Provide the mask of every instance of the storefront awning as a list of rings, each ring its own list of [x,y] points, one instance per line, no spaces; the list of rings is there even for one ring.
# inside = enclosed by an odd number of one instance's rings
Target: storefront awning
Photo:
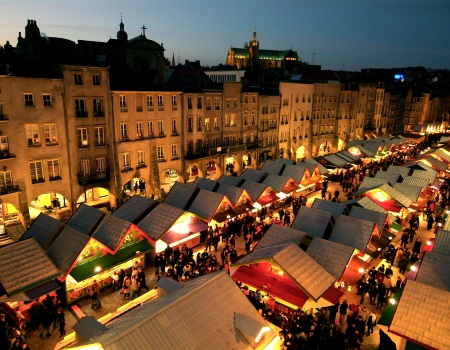
[[[161,239],[162,239],[162,241],[169,245],[182,239],[188,236],[193,233],[197,233],[208,229],[208,225],[205,222],[201,221],[197,221],[195,222],[187,225],[186,230],[186,232],[169,231],[165,233]]]
[[[74,267],[70,273],[70,274],[75,280],[79,282],[84,280],[97,274],[99,272],[95,272],[96,267],[100,267],[102,271],[107,270],[113,267],[131,259],[136,256],[137,253],[145,253],[153,249],[147,240],[142,240],[142,241],[123,247],[118,250],[115,255],[109,254],[105,255],[93,260],[87,261],[87,262]]]
[[[46,283],[36,287],[29,290],[24,293],[28,298],[28,300],[34,300],[42,296],[52,292],[56,290],[60,289],[60,287],[57,283],[53,281],[50,281]]]
[[[233,209],[234,212],[239,215],[244,213],[248,210],[252,210],[253,208],[253,207],[250,203],[246,202],[248,203],[244,203],[238,206]]]
[[[261,206],[264,206],[270,203],[279,199],[276,195],[276,193],[275,192],[271,192],[266,195],[259,198],[257,201]]]
[[[229,219],[236,217],[237,215],[233,210],[229,209],[226,210],[215,214],[214,218],[213,218],[216,222],[221,223]]]

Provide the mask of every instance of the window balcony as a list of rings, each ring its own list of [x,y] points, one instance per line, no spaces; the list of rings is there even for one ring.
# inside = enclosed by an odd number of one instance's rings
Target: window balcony
[[[98,172],[100,173],[92,174],[81,174],[81,173],[77,175],[78,179],[78,184],[82,186],[91,185],[89,184],[104,183],[110,181],[110,176],[109,172]]]
[[[158,136],[158,138],[165,138],[166,136],[164,132],[160,132]]]
[[[142,112],[143,111],[143,107],[141,106],[136,106],[136,112]]]
[[[45,182],[45,179],[43,178],[39,178],[35,179],[37,178],[32,178],[32,184],[41,183]]]
[[[58,175],[59,176],[49,176],[49,181],[54,181],[61,180],[62,178],[62,177]]]
[[[158,158],[158,162],[166,162],[167,161],[166,158]]]
[[[12,183],[5,186],[0,186],[0,195],[1,195],[18,192],[20,191],[20,189],[18,185],[15,185]]]
[[[4,121],[9,120],[9,119],[5,113],[0,112],[0,121]]]
[[[77,110],[76,113],[76,117],[79,118],[83,118],[88,117],[88,114],[86,110]]]
[[[144,163],[138,163],[137,167],[136,168],[136,169],[145,168],[148,166]]]
[[[123,167],[121,171],[123,173],[125,173],[133,170],[133,168],[129,165],[127,165]]]
[[[104,111],[103,110],[101,111],[95,111],[94,113],[94,117],[104,117],[105,115]]]
[[[10,153],[8,149],[0,151],[0,160],[3,159],[13,159],[17,157],[15,155]]]
[[[172,130],[171,136],[179,136],[179,132],[178,134],[177,130]]]

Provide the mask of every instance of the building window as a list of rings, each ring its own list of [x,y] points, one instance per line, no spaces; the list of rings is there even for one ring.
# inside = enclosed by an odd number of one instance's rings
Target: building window
[[[189,97],[187,100],[188,104],[188,108],[187,106],[188,109],[192,109],[192,98]]]
[[[137,153],[137,167],[145,167],[145,154],[143,150],[138,150]]]
[[[232,145],[232,146],[236,144],[236,139],[234,135],[230,136],[230,145]]]
[[[200,152],[202,148],[202,141],[201,139],[197,139],[196,142],[196,152]]]
[[[187,122],[187,130],[188,132],[192,132],[193,131],[192,122],[192,117],[188,117]]]
[[[231,126],[235,126],[236,124],[236,114],[231,114],[230,117],[230,124]]]
[[[237,99],[234,99],[234,107],[237,107]]]
[[[96,168],[97,176],[101,176],[101,175],[105,176],[106,174],[106,159],[103,157],[96,159]]]
[[[219,146],[219,140],[217,137],[213,139],[213,147],[216,148]]]
[[[164,104],[163,97],[162,95],[158,95],[158,110],[163,110],[164,108]]]
[[[143,127],[142,122],[137,122],[136,125],[136,131],[137,139],[142,139],[144,138]]]
[[[93,106],[94,116],[98,117],[100,116],[104,116],[103,106],[103,102],[102,99],[94,99],[93,102]]]
[[[52,102],[51,95],[49,94],[43,94],[43,103],[44,107],[52,107]]]
[[[41,161],[37,161],[33,162],[30,162],[30,171],[31,179],[32,183],[44,182],[42,163]]]
[[[29,147],[40,146],[41,144],[39,133],[39,131],[38,124],[30,124],[25,126],[26,130],[26,133],[27,143]]]
[[[148,124],[148,136],[149,138],[154,137],[154,130],[153,121],[149,121]]]
[[[178,151],[178,147],[177,144],[172,144],[171,149],[171,153],[172,159],[178,159],[179,157]]]
[[[154,110],[153,97],[154,96],[148,95],[147,95],[146,99],[147,109],[148,111],[152,111]]]
[[[197,131],[202,131],[202,119],[201,117],[197,117]]]
[[[93,74],[92,77],[93,81],[93,85],[100,85],[100,75],[98,74]]]
[[[203,98],[199,97],[197,99],[197,109],[202,109],[202,99]]]
[[[5,158],[9,157],[9,149],[8,136],[6,136],[2,135],[1,137],[0,135],[0,158]]]
[[[58,145],[57,130],[56,124],[44,124],[44,136],[46,145]]]
[[[211,110],[211,102],[210,98],[206,98],[205,102],[206,108],[206,110]]]
[[[164,146],[158,146],[157,149],[157,155],[158,161],[165,161]]]
[[[80,161],[80,174],[82,177],[86,177],[90,175],[90,164],[88,159],[85,159]]]
[[[205,118],[205,131],[211,131],[210,120],[210,118]]]
[[[230,115],[225,115],[224,120],[225,118],[224,122],[224,126],[226,127],[230,126]]]
[[[159,136],[164,136],[164,132],[163,121],[159,121],[157,122],[158,124],[158,132]]]
[[[131,169],[130,157],[129,153],[123,153],[122,156],[122,169],[125,170]]]
[[[25,107],[33,107],[34,105],[34,103],[33,94],[26,93],[28,94],[24,94],[24,101]]]
[[[244,126],[247,126],[248,124],[248,113],[246,110],[244,113],[244,123],[243,121]]]
[[[215,98],[215,110],[220,110],[220,100],[219,98]]]
[[[210,140],[209,139],[205,139],[204,146],[204,148],[209,149],[210,147]]]
[[[12,174],[12,172],[10,171],[3,171],[1,172],[0,173],[0,187],[2,191],[2,192],[6,192],[7,189],[13,187]]]
[[[84,99],[75,99],[75,111],[76,117],[87,117],[86,103]]]
[[[125,123],[121,123],[120,126],[121,137],[122,141],[127,141],[129,140],[127,128],[127,124]]]
[[[105,144],[105,130],[103,126],[99,126],[101,127],[95,127],[94,130],[95,146],[104,146]]]
[[[256,125],[256,117],[255,112],[252,111],[252,125]]]
[[[48,171],[49,179],[50,181],[59,180],[61,179],[60,173],[60,169],[59,160],[55,159],[51,160],[48,160],[47,165],[48,163]]]
[[[88,137],[88,129],[86,128],[78,128],[77,131],[77,135],[78,147],[81,148],[85,148],[89,146]]]
[[[5,116],[6,118],[4,111],[3,104],[4,103],[0,102],[0,119],[2,120],[6,119]]]
[[[119,98],[119,103],[120,111],[123,112],[127,112],[127,108],[126,95],[120,95]]]
[[[77,85],[83,85],[83,75],[80,73],[74,73],[74,84]]]
[[[176,120],[174,118],[172,121],[172,135],[178,135],[177,128]]]
[[[177,109],[177,97],[176,95],[172,95],[172,109],[175,110]]]
[[[219,130],[219,117],[215,117],[214,120],[214,130],[217,130],[215,131]]]

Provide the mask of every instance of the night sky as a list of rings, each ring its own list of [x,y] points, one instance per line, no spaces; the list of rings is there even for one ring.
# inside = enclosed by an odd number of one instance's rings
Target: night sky
[[[17,43],[18,31],[23,33],[28,19],[36,20],[41,32],[51,37],[61,37],[75,41],[80,40],[106,41],[110,38],[115,38],[119,27],[121,12],[129,39],[139,35],[144,24],[147,28],[146,33],[147,38],[163,44],[166,50],[165,55],[171,60],[174,53],[176,61],[182,63],[186,60],[200,60],[202,65],[224,64],[230,46],[239,48],[252,39],[253,28],[256,28],[261,49],[296,50],[301,58],[308,63],[321,64],[323,69],[348,70],[359,70],[363,68],[384,68],[414,66],[423,66],[427,68],[450,68],[450,0],[231,0],[75,0],[31,0],[0,0],[0,45],[4,45],[8,39],[13,46]]]

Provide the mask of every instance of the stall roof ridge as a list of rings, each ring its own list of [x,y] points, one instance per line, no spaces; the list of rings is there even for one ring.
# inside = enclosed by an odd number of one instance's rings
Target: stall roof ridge
[[[308,233],[301,231],[283,226],[274,224],[272,224],[256,246],[255,249],[259,249],[272,246],[288,243],[293,243],[299,245],[301,241]]]
[[[43,249],[47,249],[53,237],[60,231],[63,226],[62,222],[50,216],[43,213],[40,213],[28,229],[27,229],[19,240],[21,241],[25,239],[33,237]]]
[[[140,219],[157,203],[152,199],[137,195],[134,195],[129,199],[121,206],[110,215],[129,222],[136,223]]]
[[[332,223],[333,214],[327,211],[321,209],[303,206],[301,206],[291,226],[291,228],[301,231],[303,231],[312,236],[322,238]]]
[[[212,191],[215,191],[219,185],[218,181],[213,180],[197,176],[192,185],[196,186],[201,189]]]
[[[194,202],[195,198],[199,191],[199,187],[179,182],[175,182],[164,201],[167,204],[180,209],[186,210]]]
[[[431,252],[426,252],[423,257],[417,274],[416,281],[439,289],[450,293],[450,256],[446,256],[438,254]]]
[[[323,200],[324,199],[315,198],[313,202],[311,207],[323,210],[329,212],[333,215],[334,220],[336,221],[340,215],[342,215],[347,214],[347,210],[345,204],[331,201]]]
[[[82,203],[77,209],[69,220],[66,225],[71,227],[78,231],[87,235],[91,235],[96,228],[104,217],[105,213],[98,209],[94,207]]]
[[[341,215],[335,223],[331,232],[329,240],[338,243],[352,247],[357,249],[361,252],[365,252],[370,241],[373,231],[378,230],[378,224],[376,223],[352,217]]]
[[[131,223],[110,215],[107,215],[101,222],[94,232],[91,237],[93,238],[105,246],[111,252],[115,252],[119,247],[119,245],[122,241],[131,225]]]
[[[285,167],[285,164],[282,162],[277,162],[270,160],[266,160],[261,170],[263,172],[274,175],[280,175],[283,171]]]

